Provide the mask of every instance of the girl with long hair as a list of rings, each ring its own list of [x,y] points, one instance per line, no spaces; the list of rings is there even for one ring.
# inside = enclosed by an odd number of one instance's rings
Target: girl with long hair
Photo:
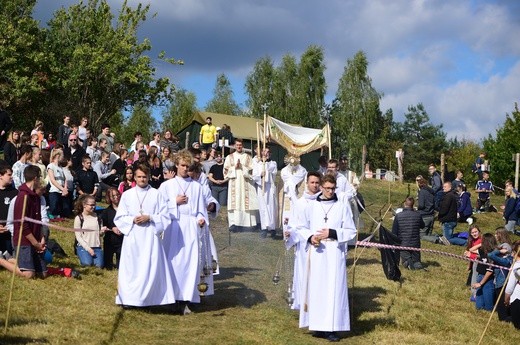
[[[104,265],[103,258],[103,251],[101,247],[101,241],[100,237],[107,228],[101,224],[95,211],[96,207],[95,196],[84,194],[77,199],[75,206],[75,212],[77,215],[74,220],[74,228],[79,229],[84,229],[89,231],[77,231],[75,232],[77,243],[76,249],[78,257],[82,266],[95,266],[101,269]]]
[[[494,234],[487,233],[482,236],[482,246],[478,249],[479,255],[479,259],[484,263],[477,263],[477,282],[471,286],[476,288],[476,308],[491,311],[493,310],[494,302],[494,271],[492,267],[485,264],[492,262],[488,258],[488,254],[493,251],[497,244]]]
[[[482,244],[482,238],[480,229],[476,224],[471,225],[469,230],[470,234],[464,255],[470,259],[474,260],[478,258],[478,251]],[[468,277],[467,284],[471,286],[471,294],[470,301],[475,302],[476,300],[476,289],[472,287],[477,281],[477,274],[476,267],[477,269],[477,264],[473,262],[469,262],[468,269],[469,274]]]
[[[119,193],[122,194],[126,191],[136,186],[136,183],[134,179],[134,170],[132,166],[128,166],[125,168],[125,172],[121,183],[119,184],[118,189]]]

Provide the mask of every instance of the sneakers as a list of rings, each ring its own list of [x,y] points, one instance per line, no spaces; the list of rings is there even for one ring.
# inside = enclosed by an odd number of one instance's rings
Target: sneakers
[[[447,246],[451,245],[451,244],[448,239],[444,236],[440,236],[439,239],[441,242],[443,244]]]
[[[1,254],[4,259],[8,261],[14,257],[6,250],[7,251],[5,251],[2,253]]]
[[[470,298],[470,302],[476,302],[476,298],[473,294]]]
[[[466,219],[466,222],[470,225],[472,225],[474,221],[473,218],[470,217]]]

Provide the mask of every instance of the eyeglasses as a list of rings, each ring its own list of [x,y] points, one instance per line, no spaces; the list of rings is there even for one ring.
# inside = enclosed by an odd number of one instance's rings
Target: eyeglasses
[[[94,207],[97,205],[95,204],[85,204],[88,206]]]
[[[323,190],[332,191],[336,190],[338,188],[336,187],[322,187]]]
[[[78,141],[76,140],[78,139],[69,139],[69,141],[74,142]]]

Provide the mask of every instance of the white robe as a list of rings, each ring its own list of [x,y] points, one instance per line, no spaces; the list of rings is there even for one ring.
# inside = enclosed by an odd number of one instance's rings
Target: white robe
[[[336,184],[337,188],[336,192],[339,193],[345,193],[345,194],[349,199],[349,200],[353,198],[357,193],[355,188],[352,186],[344,175],[338,173],[335,177],[336,177]]]
[[[249,154],[234,152],[226,157],[224,164],[224,177],[229,179],[228,192],[228,218],[229,226],[256,227],[257,223],[258,203],[255,187],[251,179],[250,172],[253,168],[252,160]],[[235,166],[239,159],[242,167],[238,170]]]
[[[261,229],[275,230],[277,228],[278,210],[278,194],[276,188],[276,176],[278,171],[276,162],[274,161],[265,162],[265,167],[263,161],[258,161],[253,164],[253,172],[252,176],[257,188],[258,201],[261,225]],[[263,179],[261,173],[265,173]]]
[[[306,257],[306,244],[307,238],[302,237],[300,233],[297,230],[297,225],[304,222],[306,208],[309,203],[316,198],[319,193],[313,194],[308,194],[306,191],[301,198],[296,201],[293,208],[288,221],[287,230],[290,234],[285,243],[287,251],[294,247],[294,255],[293,280],[292,287],[294,300],[290,309],[299,310],[303,296],[303,277],[305,269]]]
[[[346,261],[345,257],[347,249],[346,242],[356,236],[356,230],[353,222],[349,203],[340,200],[319,201],[320,195],[317,200],[311,201],[307,206],[303,222],[297,225],[297,230],[305,240],[307,256],[303,279],[303,298],[301,302],[299,327],[307,327],[313,331],[346,331],[350,330]],[[322,228],[336,229],[337,240],[328,239],[321,242],[317,248],[311,245],[306,241],[315,233]],[[324,217],[328,218],[325,223]]]
[[[205,219],[205,211],[204,200],[201,184],[189,178],[176,177],[166,181],[161,184],[159,191],[166,203],[171,221],[170,225],[165,231],[163,241],[167,258],[171,263],[176,280],[174,287],[175,295],[177,300],[199,303],[200,299],[199,292],[197,286],[200,281],[200,276],[202,272],[202,266],[200,265],[201,255],[199,237],[201,230],[197,222],[201,219]],[[178,195],[185,195],[189,198],[186,204],[178,205],[176,199]]]
[[[116,304],[135,306],[148,306],[170,304],[175,303],[175,296],[173,287],[175,278],[162,244],[161,235],[166,226],[170,223],[165,202],[159,194],[157,190],[148,186],[144,189],[137,187],[131,189],[123,194],[114,219],[114,223],[124,235],[118,274],[118,294],[116,298]],[[151,221],[142,225],[133,224],[133,220],[140,212],[140,204],[139,200],[143,202],[142,206],[143,214],[150,215]]]
[[[295,166],[289,164],[281,170],[281,178],[284,184],[283,186],[284,196],[283,214],[288,216],[293,205],[298,199],[298,185],[305,180],[307,174],[307,170],[299,164]]]

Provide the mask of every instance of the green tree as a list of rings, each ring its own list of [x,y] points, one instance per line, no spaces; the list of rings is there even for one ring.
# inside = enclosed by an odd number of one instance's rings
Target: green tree
[[[502,185],[508,178],[514,181],[515,167],[515,163],[512,159],[513,155],[520,152],[520,142],[518,139],[518,133],[520,133],[520,111],[518,107],[518,103],[514,103],[514,108],[511,114],[506,114],[506,119],[502,127],[497,128],[495,138],[490,134],[484,141],[484,148],[491,167],[490,171],[491,175],[491,180],[498,185]]]
[[[48,85],[47,57],[43,52],[43,34],[38,26],[38,22],[31,17],[37,0],[12,0],[0,2],[0,104],[11,113],[16,126],[20,128],[32,128],[35,119],[42,116],[43,103]],[[47,128],[51,128],[46,118],[40,118],[46,122]]]
[[[251,117],[262,118],[263,114],[262,106],[265,104],[272,104],[274,99],[273,94],[273,88],[275,69],[274,71],[273,62],[270,57],[265,57],[260,59],[256,62],[252,72],[250,72],[246,79],[245,88],[249,98],[245,101],[248,108],[248,112]],[[273,112],[269,111],[272,116],[276,116]]]
[[[472,166],[476,158],[482,150],[481,146],[474,141],[468,140],[459,141],[455,138],[448,141],[449,150],[446,156],[446,160],[448,171],[462,170],[464,176],[464,180],[469,190],[474,187],[478,179],[478,175],[472,172]]]
[[[442,129],[443,125],[433,125],[430,121],[430,117],[420,102],[417,106],[409,106],[408,111],[405,115],[405,120],[400,127],[400,136],[403,142],[404,158],[404,174],[406,179],[412,179],[419,175],[425,175],[429,163],[440,164],[440,154],[447,150],[446,134]]]
[[[396,171],[397,161],[396,163],[395,152],[403,147],[402,141],[396,136],[395,129],[396,125],[393,120],[393,110],[389,109],[381,117],[375,130],[374,137],[374,142],[367,147],[368,150],[367,155],[367,162],[369,162],[372,168],[392,168],[392,170]]]
[[[196,96],[195,94],[184,89],[178,89],[173,92],[171,101],[168,107],[163,113],[163,119],[161,123],[161,127],[163,131],[168,129],[175,133],[181,130],[183,126],[187,125],[189,121],[197,110],[196,103]]]
[[[232,115],[240,115],[241,111],[239,106],[233,97],[233,92],[230,81],[225,74],[219,74],[217,78],[213,92],[213,97],[207,104],[205,110],[209,112],[225,114]]]
[[[295,57],[287,53],[282,59],[281,65],[276,68],[275,71],[273,86],[273,101],[269,108],[269,114],[271,114],[280,120],[289,123],[300,123],[301,118],[297,112],[297,108],[296,104],[297,100],[298,78],[298,64]]]
[[[364,52],[360,51],[354,55],[354,59],[348,59],[342,76],[339,82],[338,89],[336,94],[337,104],[333,112],[333,118],[332,137],[333,146],[337,151],[333,154],[346,153],[351,157],[350,163],[352,168],[357,171],[361,171],[361,166],[362,146],[366,145],[369,152],[373,150],[380,149],[373,146],[374,145],[378,127],[383,120],[379,105],[381,95],[372,87],[371,80],[367,72],[368,66],[368,61]]]
[[[108,121],[121,109],[138,104],[149,106],[168,100],[170,84],[168,78],[155,78],[155,68],[150,57],[144,54],[151,49],[151,42],[146,39],[140,42],[137,36],[138,29],[148,16],[149,6],[138,5],[135,9],[131,8],[124,2],[116,19],[112,13],[107,0],[89,0],[85,3],[81,1],[67,9],[59,9],[50,21],[47,33],[46,46],[51,59],[50,66],[52,72],[50,76],[52,87],[47,96],[48,101],[47,106],[48,111],[54,114],[70,114],[75,119],[84,116],[88,116],[90,125],[97,131],[102,123]],[[163,53],[158,57],[170,63],[182,63],[165,57]]]
[[[323,48],[311,44],[302,55],[298,69],[298,88],[296,88],[296,107],[294,115],[301,125],[308,127],[317,128],[321,126],[321,118],[320,116],[325,105],[326,83],[324,75],[325,70]]]
[[[120,131],[116,137],[116,140],[124,143],[128,146],[133,142],[134,138],[134,133],[138,131],[142,133],[144,142],[145,141],[146,144],[151,140],[153,132],[158,129],[157,122],[152,115],[150,109],[144,105],[139,104],[134,107],[131,114],[125,121]]]

